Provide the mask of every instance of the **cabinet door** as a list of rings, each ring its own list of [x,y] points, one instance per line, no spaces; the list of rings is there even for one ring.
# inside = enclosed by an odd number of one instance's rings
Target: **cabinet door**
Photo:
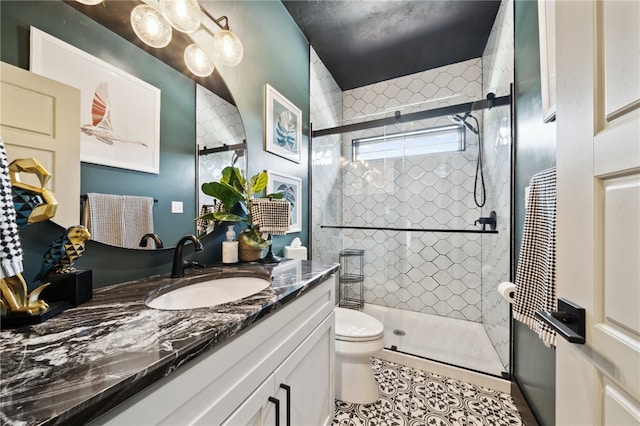
[[[333,377],[334,355],[334,316],[332,312],[312,333],[283,363],[275,372],[275,384],[277,388],[276,398],[280,401],[281,418],[281,425],[326,425],[331,424],[334,414],[334,382]]]
[[[274,376],[271,375],[243,402],[230,417],[226,419],[223,425],[228,426],[269,426],[276,425],[276,403],[273,397],[275,385]],[[206,421],[203,424],[211,424]],[[199,422],[204,420],[200,418]]]

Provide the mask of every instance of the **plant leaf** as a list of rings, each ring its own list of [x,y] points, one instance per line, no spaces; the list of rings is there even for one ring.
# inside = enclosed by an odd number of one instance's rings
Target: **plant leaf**
[[[236,167],[228,166],[223,169],[221,178],[219,182],[228,184],[234,188],[241,193],[244,191],[245,181],[241,171]]]
[[[276,193],[271,193],[266,195],[260,198],[264,198],[281,199],[285,197],[283,196],[285,196],[283,192],[274,192]]]
[[[230,211],[235,207],[238,202],[244,202],[245,198],[244,195],[233,187],[226,183],[220,182],[211,182],[207,183],[203,183],[201,188],[204,193],[217,199],[222,202],[226,211]]]
[[[218,212],[212,214],[214,219],[221,222],[225,222],[226,221],[231,222],[235,222],[246,221],[246,218],[236,215],[232,213]]]
[[[268,177],[267,172],[263,171],[252,178],[252,187],[251,189],[253,194],[257,194],[261,192],[266,188],[268,181]],[[255,177],[255,182],[254,180]]]
[[[239,236],[245,243],[251,247],[258,249],[262,249],[266,248],[269,244],[268,240],[263,240],[261,233],[254,228],[246,228]]]

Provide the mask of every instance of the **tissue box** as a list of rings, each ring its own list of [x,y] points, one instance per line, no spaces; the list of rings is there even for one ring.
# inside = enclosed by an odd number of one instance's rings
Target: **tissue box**
[[[284,249],[284,256],[285,258],[296,259],[306,260],[307,258],[307,248],[305,247],[297,247],[285,246]]]

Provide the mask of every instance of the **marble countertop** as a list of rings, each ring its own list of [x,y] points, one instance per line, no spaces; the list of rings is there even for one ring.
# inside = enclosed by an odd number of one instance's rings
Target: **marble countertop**
[[[190,272],[185,278],[173,279],[163,275],[110,286],[94,291],[92,300],[37,325],[13,330],[0,330],[0,425],[32,425],[36,424],[85,423],[97,417],[178,368],[207,350],[215,350],[215,346],[302,294],[309,288],[325,280],[339,268],[338,264],[329,265],[314,261],[287,260],[276,266],[253,264],[207,268]],[[145,297],[163,287],[185,285],[203,275],[218,277],[242,275],[272,277],[271,286],[257,294],[236,302],[214,307],[175,311],[151,309],[144,304]]]

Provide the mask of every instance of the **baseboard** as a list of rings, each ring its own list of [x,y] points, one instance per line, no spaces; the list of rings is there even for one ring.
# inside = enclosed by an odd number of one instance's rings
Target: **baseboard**
[[[532,411],[515,377],[511,384],[511,395],[518,410],[525,426],[540,426]]]
[[[443,375],[451,378],[463,381],[479,386],[485,387],[509,394],[511,393],[512,387],[510,381],[476,372],[444,364],[418,357],[386,349],[376,354],[375,357],[392,362],[421,370]]]

